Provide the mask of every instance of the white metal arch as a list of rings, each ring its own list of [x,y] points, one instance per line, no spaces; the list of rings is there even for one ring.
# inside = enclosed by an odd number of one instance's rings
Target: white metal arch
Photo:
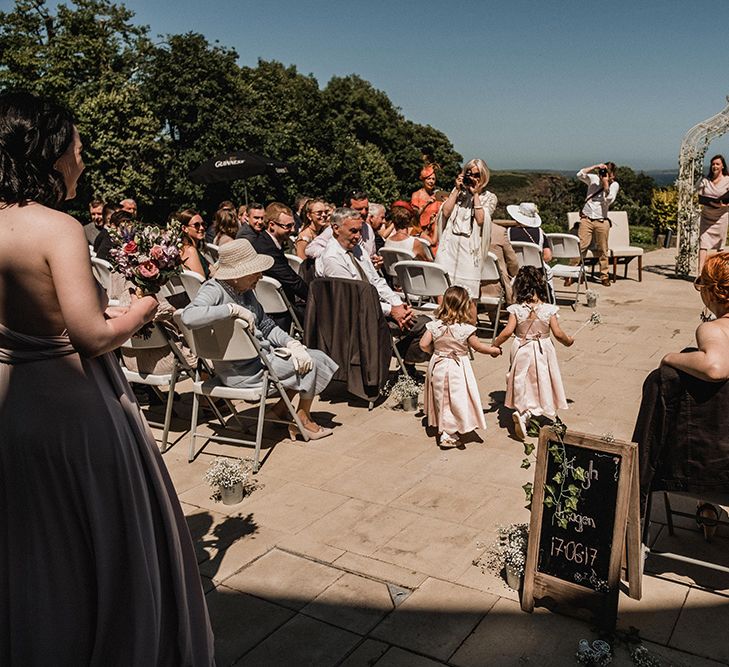
[[[697,186],[703,175],[703,161],[710,142],[729,131],[729,96],[727,96],[727,105],[722,111],[691,128],[684,136],[681,144],[679,158],[679,175],[676,183],[678,190],[678,209],[677,232],[678,251],[675,270],[677,275],[689,276],[697,265],[699,228],[698,221],[700,210],[695,194]]]

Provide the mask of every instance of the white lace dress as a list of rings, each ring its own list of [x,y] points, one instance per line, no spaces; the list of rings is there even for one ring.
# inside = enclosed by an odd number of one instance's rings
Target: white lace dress
[[[491,217],[497,205],[497,196],[488,191],[483,191],[480,195],[480,201],[483,206],[484,222],[481,227],[473,218],[474,208],[457,202],[450,216],[443,226],[435,262],[448,273],[451,284],[463,286],[472,298],[479,298],[480,294],[481,271],[484,257],[490,247]]]

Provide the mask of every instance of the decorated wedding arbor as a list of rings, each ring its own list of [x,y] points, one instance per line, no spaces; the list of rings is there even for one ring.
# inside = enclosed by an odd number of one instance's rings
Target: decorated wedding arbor
[[[718,113],[694,126],[685,134],[681,144],[679,158],[679,171],[677,183],[678,191],[678,218],[677,222],[678,242],[678,251],[675,270],[677,275],[684,276],[691,274],[697,262],[699,233],[698,222],[700,211],[695,195],[696,188],[703,174],[703,161],[709,145],[712,141],[726,133],[729,128],[729,96],[727,96],[727,105]]]

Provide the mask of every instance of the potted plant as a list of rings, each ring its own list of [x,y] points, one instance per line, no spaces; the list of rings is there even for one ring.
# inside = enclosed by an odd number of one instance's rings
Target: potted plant
[[[205,473],[205,479],[214,491],[210,498],[217,502],[221,501],[225,504],[230,505],[240,503],[245,495],[251,492],[256,485],[254,481],[248,479],[252,469],[252,462],[248,459],[235,459],[220,457],[216,457]]]
[[[589,288],[585,293],[587,306],[590,308],[596,307],[598,296],[597,292]]]
[[[401,405],[402,409],[406,411],[413,411],[417,410],[418,404],[418,397],[423,386],[407,374],[401,374],[395,383],[386,387],[390,397]]]
[[[528,539],[528,523],[518,523],[499,527],[497,532],[498,536],[496,540],[489,549],[486,555],[486,567],[496,574],[501,576],[505,575],[505,579],[508,586],[517,591],[521,589],[525,568]]]

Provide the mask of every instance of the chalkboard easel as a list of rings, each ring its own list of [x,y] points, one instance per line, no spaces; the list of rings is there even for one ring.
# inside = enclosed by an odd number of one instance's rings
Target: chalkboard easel
[[[633,517],[639,507],[636,480],[637,444],[568,431],[560,436],[547,426],[540,431],[534,482],[529,539],[522,598],[522,610],[532,612],[535,606],[544,606],[557,611],[581,608],[592,611],[597,623],[611,630],[616,622],[621,569],[629,514]],[[638,564],[640,549],[630,543],[627,553],[631,592],[639,591]]]

